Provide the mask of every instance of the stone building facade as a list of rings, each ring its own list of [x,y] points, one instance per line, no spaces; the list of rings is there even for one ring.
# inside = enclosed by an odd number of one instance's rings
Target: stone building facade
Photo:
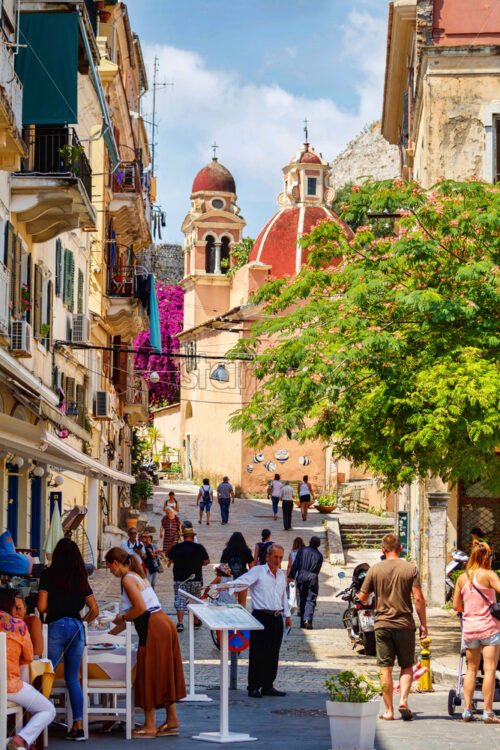
[[[144,266],[148,271],[154,275],[156,281],[166,285],[176,285],[180,283],[184,274],[184,257],[182,245],[165,243],[166,244],[151,245],[140,252],[138,256],[138,263]]]
[[[350,182],[356,183],[369,178],[377,180],[391,179],[399,175],[400,169],[400,159],[398,147],[390,144],[382,135],[379,122],[374,122],[355,137],[331,163],[330,185],[337,190]]]

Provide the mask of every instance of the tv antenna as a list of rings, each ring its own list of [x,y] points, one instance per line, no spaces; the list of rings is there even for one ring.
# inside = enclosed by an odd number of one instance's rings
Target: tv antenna
[[[155,55],[154,62],[153,87],[153,108],[151,125],[152,129],[151,150],[151,175],[154,176],[155,162],[155,148],[156,144],[155,140],[157,124],[156,123],[156,93],[169,87],[170,86],[174,86],[174,82],[167,82],[159,83],[157,82],[159,67],[159,58]]]

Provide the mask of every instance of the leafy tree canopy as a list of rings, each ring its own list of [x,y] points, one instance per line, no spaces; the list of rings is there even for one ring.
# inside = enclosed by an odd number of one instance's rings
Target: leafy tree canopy
[[[388,181],[354,186],[342,213],[345,220],[355,211],[398,215],[391,236],[376,237],[370,226],[358,226],[353,237],[334,221],[322,222],[301,240],[309,259],[297,276],[270,281],[257,292],[255,301],[262,304],[263,317],[233,352],[253,354],[252,370],[261,384],[247,406],[232,417],[231,428],[245,431],[250,446],[270,445],[286,434],[302,441],[309,438],[335,443],[335,453],[383,478],[388,489],[430,473],[452,482],[485,479],[492,489],[500,489],[500,472],[494,449],[500,447],[500,189],[486,183],[442,181],[427,193],[416,182]]]

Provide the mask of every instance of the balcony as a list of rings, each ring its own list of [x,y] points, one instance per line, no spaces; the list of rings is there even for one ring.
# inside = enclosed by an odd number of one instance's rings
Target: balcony
[[[142,191],[142,182],[140,169],[137,160],[136,161],[122,162],[117,171],[113,175],[111,184],[112,198],[109,204],[109,210],[113,220],[113,224],[121,242],[125,244],[133,244],[137,249],[141,249],[151,243],[151,236],[149,226],[146,217],[145,206]]]
[[[149,396],[147,383],[144,378],[135,376],[125,391],[124,414],[128,416],[128,424],[133,427],[138,421],[146,421],[148,418]]]
[[[91,189],[92,175],[90,165],[74,129],[64,126],[30,126],[25,128],[23,135],[28,148],[28,156],[21,161],[21,170],[12,177],[12,212],[17,214],[18,221],[26,222],[27,232],[32,236],[33,242],[43,242],[51,239],[63,232],[79,228],[95,231],[97,218],[95,210],[91,202]]]
[[[14,70],[14,57],[12,51],[6,44],[6,39],[0,29],[0,169],[5,171],[16,170],[20,168],[21,158],[27,156],[27,148],[22,138],[21,132],[22,128],[22,85]]]
[[[149,325],[149,319],[146,311],[147,295],[146,287],[147,273],[142,267],[119,264],[108,265],[107,291],[106,302],[106,318],[113,328],[114,333],[126,339],[135,338],[139,333],[148,329]]]

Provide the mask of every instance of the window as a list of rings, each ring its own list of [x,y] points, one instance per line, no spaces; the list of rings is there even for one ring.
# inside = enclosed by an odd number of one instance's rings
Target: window
[[[209,235],[206,239],[205,254],[205,269],[206,273],[214,273],[215,267],[215,250],[214,237]]]
[[[73,253],[69,250],[65,248],[64,255],[64,274],[63,297],[63,301],[71,312],[73,312],[74,306],[74,284],[75,266]]]
[[[191,363],[191,351],[190,344],[184,344],[184,348],[185,362],[186,373],[190,373],[192,368]]]
[[[190,345],[190,359],[191,369],[193,370],[197,369],[197,347],[196,342],[192,342]]]
[[[225,205],[225,203],[222,199],[216,198],[211,201],[211,204],[213,208],[218,209],[223,209]]]
[[[77,313],[83,314],[84,310],[84,276],[83,272],[80,268],[78,271],[77,294]]]
[[[230,241],[228,237],[224,237],[222,238],[220,254],[221,252],[221,270],[223,274],[227,273],[230,267]]]
[[[315,178],[308,177],[307,180],[307,195],[316,195],[316,189],[317,179]]]
[[[63,261],[62,244],[59,238],[56,241],[56,249],[55,272],[55,292],[56,296],[60,297],[62,293],[63,267]]]

